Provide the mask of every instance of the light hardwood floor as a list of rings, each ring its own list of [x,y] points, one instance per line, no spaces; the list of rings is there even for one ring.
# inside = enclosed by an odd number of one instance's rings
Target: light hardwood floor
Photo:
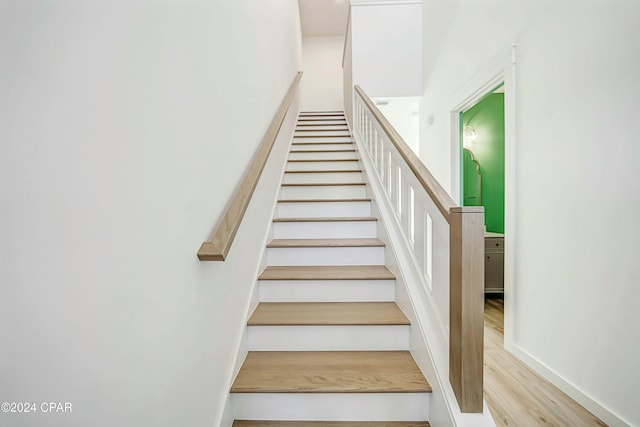
[[[606,426],[605,424],[561,391],[533,371],[509,353],[503,349],[503,299],[488,299],[485,303],[485,345],[484,396],[498,427],[505,426],[556,426],[561,427]]]

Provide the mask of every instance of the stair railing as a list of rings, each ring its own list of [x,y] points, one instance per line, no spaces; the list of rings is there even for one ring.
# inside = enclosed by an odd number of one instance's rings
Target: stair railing
[[[353,125],[376,176],[369,178],[378,180],[401,227],[403,235],[416,267],[421,274],[424,290],[435,303],[431,306],[440,324],[439,329],[448,332],[448,362],[449,380],[462,413],[480,413],[483,409],[483,322],[484,300],[484,210],[482,206],[462,207],[457,205],[360,87],[355,85]]]
[[[234,192],[221,218],[217,224],[210,240],[202,244],[197,254],[198,258],[202,261],[224,261],[227,257],[237,232],[272,149],[284,120],[293,100],[303,73],[298,72],[259,145],[253,158],[240,183]]]

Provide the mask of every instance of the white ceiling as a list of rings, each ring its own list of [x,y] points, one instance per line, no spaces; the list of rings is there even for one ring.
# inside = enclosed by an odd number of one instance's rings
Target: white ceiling
[[[345,33],[349,8],[349,0],[299,0],[301,23],[303,36],[335,36],[344,35]]]

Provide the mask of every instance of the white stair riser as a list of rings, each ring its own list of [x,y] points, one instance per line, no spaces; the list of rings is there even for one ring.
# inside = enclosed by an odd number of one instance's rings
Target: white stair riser
[[[383,265],[385,261],[384,252],[384,247],[316,247],[312,248],[267,248],[267,265],[274,266],[343,265]]]
[[[298,124],[296,128],[296,132],[301,131],[340,131],[344,132],[349,130],[346,124],[336,124],[329,126],[330,125],[323,126],[325,125],[308,126],[303,121],[303,125]]]
[[[355,148],[355,142],[352,140],[342,141],[338,138],[327,139],[326,141],[319,141],[315,138],[298,138],[298,140],[291,144],[290,150],[295,150],[301,147],[312,145],[318,145],[322,147],[326,147],[329,145],[339,145],[343,148]]]
[[[279,217],[316,217],[320,216],[337,217],[346,217],[369,216],[371,213],[371,202],[367,201],[357,202],[345,201],[347,202],[279,202],[277,208]]]
[[[312,170],[343,170],[358,169],[359,165],[357,159],[352,161],[326,162],[288,162],[286,168],[287,171]]]
[[[294,137],[309,137],[311,136],[316,137],[341,136],[350,137],[350,134],[348,130],[323,130],[321,131],[297,131],[294,133]]]
[[[293,143],[325,143],[348,142],[353,142],[353,140],[350,136],[328,137],[319,136],[309,137],[300,137],[300,134],[294,136]]]
[[[322,160],[345,159],[356,159],[356,152],[352,151],[334,151],[330,152],[293,152],[289,153],[289,160]]]
[[[300,151],[323,150],[331,150],[352,149],[354,148],[353,144],[337,143],[330,143],[299,143],[292,145],[291,149]]]
[[[347,421],[425,421],[429,418],[430,395],[426,393],[231,393],[235,419],[291,420],[324,420]]]
[[[378,351],[409,350],[409,325],[366,325],[361,326],[347,325],[333,326],[248,326],[248,345],[250,351]]]
[[[329,222],[273,222],[273,237],[283,239],[325,238],[373,238],[377,237],[377,226],[376,221],[333,221]]]
[[[362,198],[366,197],[366,185],[353,185],[341,186],[337,185],[333,186],[329,185],[330,186],[295,186],[289,187],[285,186],[281,187],[280,199],[284,200],[299,199],[307,200],[310,199],[339,199]]]
[[[362,182],[362,173],[358,172],[338,172],[308,173],[284,173],[283,183],[351,183]]]
[[[259,284],[259,298],[261,302],[386,302],[395,300],[395,280],[261,280]]]
[[[308,120],[302,120],[297,123],[298,125],[302,124],[317,125],[323,126],[324,125],[346,125],[346,120],[342,119],[344,118],[338,119],[331,119],[330,121],[328,117],[327,120],[311,120],[311,118],[304,118]]]
[[[299,115],[299,119],[304,119],[308,120],[317,119],[340,119],[344,120],[345,116],[344,112],[324,112],[322,113],[318,113],[316,114],[312,113],[308,114],[304,113]]]

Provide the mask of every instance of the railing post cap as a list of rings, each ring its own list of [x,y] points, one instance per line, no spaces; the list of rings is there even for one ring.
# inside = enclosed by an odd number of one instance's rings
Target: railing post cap
[[[449,211],[451,214],[456,213],[484,213],[484,207],[482,206],[456,206],[450,208]]]

